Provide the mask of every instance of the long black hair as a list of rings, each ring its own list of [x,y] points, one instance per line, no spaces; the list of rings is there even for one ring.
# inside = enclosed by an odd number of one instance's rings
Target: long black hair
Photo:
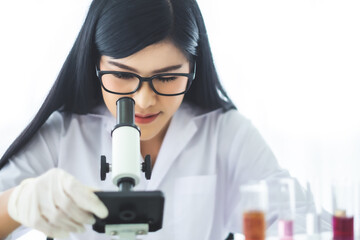
[[[235,107],[221,85],[214,65],[204,22],[199,8],[195,0],[93,0],[90,7],[86,18],[77,38],[56,80],[44,102],[34,118],[20,135],[7,150],[0,160],[0,169],[7,163],[9,158],[19,151],[34,135],[54,111],[58,110],[72,113],[85,114],[102,102],[101,87],[95,72],[95,66],[102,55],[110,56],[114,58],[121,58],[129,56],[150,45],[165,40],[171,40],[184,54],[192,62],[196,61],[196,77],[190,89],[184,96],[184,100],[209,111],[220,108],[227,110]]]

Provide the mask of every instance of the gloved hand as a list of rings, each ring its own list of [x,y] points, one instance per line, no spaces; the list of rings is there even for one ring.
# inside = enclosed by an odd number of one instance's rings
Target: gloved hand
[[[85,231],[84,224],[92,224],[96,222],[93,214],[100,218],[105,218],[108,214],[108,210],[106,207],[93,192],[90,188],[82,184],[71,175],[60,169],[53,169],[36,178],[30,178],[23,181],[16,187],[15,187],[8,200],[8,213],[14,220],[25,226],[33,228],[43,232],[50,237],[63,238],[68,236],[70,232],[81,232]]]

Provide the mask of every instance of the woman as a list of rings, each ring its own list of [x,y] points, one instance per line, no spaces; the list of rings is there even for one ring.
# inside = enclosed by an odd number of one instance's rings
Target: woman
[[[109,212],[93,192],[93,189],[117,191],[109,179],[102,183],[98,177],[99,155],[111,155],[111,130],[115,124],[116,101],[124,95],[135,99],[136,124],[141,128],[141,155],[151,154],[153,170],[151,181],[142,180],[135,190],[152,190],[159,189],[164,192],[166,201],[165,206],[163,228],[157,232],[148,234],[144,239],[225,239],[229,232],[241,231],[239,204],[239,186],[249,181],[287,177],[288,173],[280,168],[271,151],[251,123],[238,113],[220,83],[214,66],[204,23],[197,3],[193,0],[93,0],[83,26],[46,100],[31,123],[9,148],[0,161],[0,211],[0,238],[17,235],[21,228],[13,231],[21,225],[40,230],[49,236],[73,239],[108,239],[107,236],[92,231],[93,215],[103,219]],[[144,77],[152,77],[141,82]]]

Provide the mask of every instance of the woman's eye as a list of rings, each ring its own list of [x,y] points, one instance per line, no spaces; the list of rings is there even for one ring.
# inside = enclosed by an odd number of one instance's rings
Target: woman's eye
[[[113,73],[113,77],[114,76],[121,79],[130,79],[135,77],[130,73],[120,72],[118,73]]]
[[[160,77],[156,78],[160,81],[163,81],[164,82],[176,80],[176,77],[174,76],[170,76],[172,77]]]

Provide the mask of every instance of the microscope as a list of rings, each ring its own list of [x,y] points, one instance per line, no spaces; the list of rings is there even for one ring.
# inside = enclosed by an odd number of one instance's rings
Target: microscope
[[[105,181],[107,173],[112,172],[112,181],[114,185],[118,187],[119,191],[113,192],[94,192],[106,206],[109,211],[108,217],[104,219],[100,219],[95,216],[96,221],[92,228],[97,232],[116,237],[120,240],[136,240],[136,235],[144,235],[150,232],[154,232],[162,228],[164,202],[165,200],[162,191],[135,191],[131,190],[140,182],[140,169],[145,173],[145,177],[149,180],[151,176],[151,162],[150,155],[146,155],[143,163],[140,163],[140,131],[134,122],[135,115],[134,110],[135,101],[132,98],[124,97],[117,100],[116,104],[117,108],[116,124],[112,132],[112,164],[106,163],[106,156],[101,156],[100,171],[100,179]],[[47,240],[53,240],[53,238],[47,237]]]
[[[118,187],[118,191],[110,192],[94,192],[106,206],[110,212],[106,219],[102,219],[96,218],[96,222],[93,226],[93,230],[112,236],[118,236],[120,240],[135,240],[137,235],[142,235],[159,230],[162,226],[164,202],[164,194],[160,191],[134,191],[133,189],[140,181],[141,170],[145,173],[145,177],[149,180],[151,176],[151,162],[150,155],[146,156],[143,163],[140,163],[140,130],[135,124],[135,115],[134,110],[135,102],[132,98],[124,97],[117,100],[116,104],[117,108],[116,124],[112,132],[112,164],[106,163],[106,156],[101,156],[100,173],[101,180],[106,180],[106,174],[111,171],[113,184]]]

